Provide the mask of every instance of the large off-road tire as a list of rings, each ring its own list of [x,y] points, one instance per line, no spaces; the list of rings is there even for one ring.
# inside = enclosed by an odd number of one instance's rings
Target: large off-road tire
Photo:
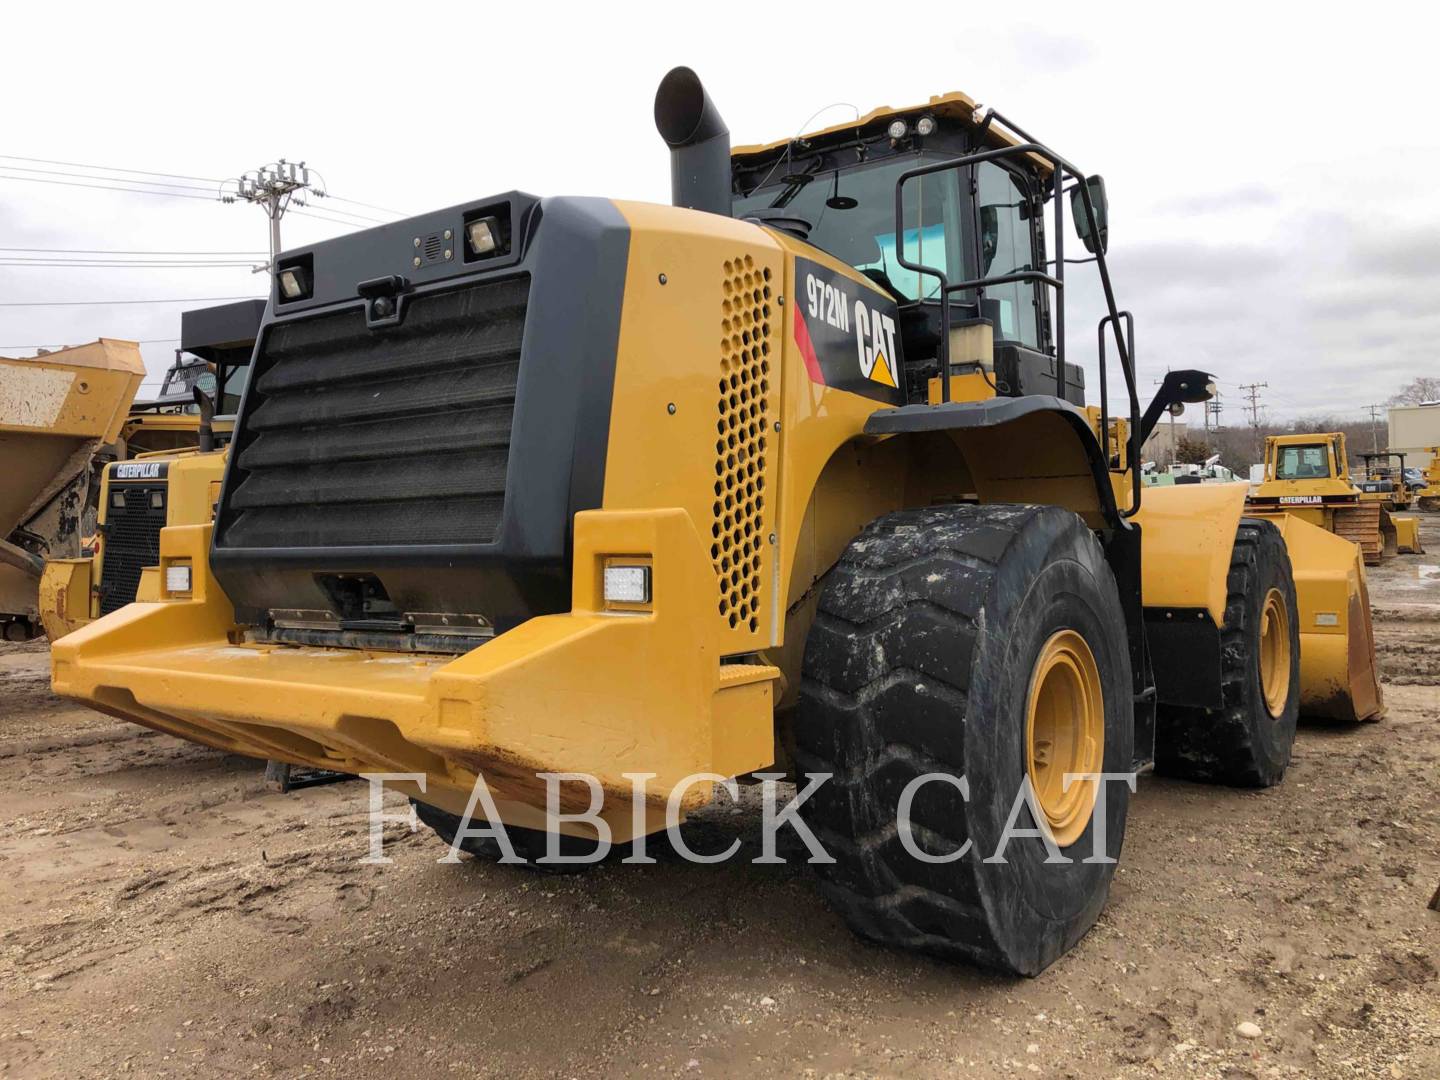
[[[1076,943],[1094,923],[1106,900],[1115,863],[1094,861],[1097,821],[1104,820],[1102,857],[1117,858],[1124,836],[1129,790],[1123,782],[1106,784],[1103,816],[1095,811],[1095,784],[1078,783],[1067,796],[1048,787],[1057,770],[1127,772],[1133,759],[1133,691],[1124,619],[1113,574],[1094,535],[1075,514],[1054,506],[958,505],[891,513],[866,526],[826,577],[806,647],[794,738],[795,761],[801,772],[834,774],[800,809],[836,862],[816,865],[824,895],[859,935],[1024,975],[1036,975]],[[1054,837],[1065,861],[1048,863],[1049,849],[1037,836],[1010,839],[1002,862],[992,862],[1023,781],[1029,776],[1053,797],[1036,805],[1055,809]],[[968,842],[966,854],[945,864],[922,861],[906,850],[897,811],[903,789],[922,775],[939,773],[967,779],[968,801],[954,783],[931,780],[917,790],[910,816],[914,845],[931,856],[952,854]],[[1022,807],[1013,829],[1037,829],[1029,808]]]
[[[540,861],[547,853],[548,833],[541,831],[506,825],[506,833],[517,856],[524,860],[524,864],[511,864],[542,873],[566,874],[583,872],[597,863],[557,863]],[[461,828],[462,817],[412,798],[417,817],[434,831],[447,846],[453,846],[455,837]],[[460,850],[481,860],[498,862],[504,854],[497,841],[489,837],[468,837],[461,841]],[[594,851],[595,843],[562,834],[558,851],[564,856],[583,855]],[[477,818],[471,822],[472,828],[483,828],[485,823]]]
[[[1272,522],[1245,517],[1238,527],[1227,582],[1227,600],[1221,638],[1222,707],[1214,709],[1162,706],[1157,715],[1156,772],[1193,780],[1249,787],[1268,787],[1280,782],[1290,761],[1299,710],[1299,622],[1292,568],[1284,539]]]

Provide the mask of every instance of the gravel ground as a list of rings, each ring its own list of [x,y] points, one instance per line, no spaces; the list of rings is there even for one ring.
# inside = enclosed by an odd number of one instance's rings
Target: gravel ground
[[[607,865],[582,876],[553,879],[471,860],[443,866],[433,837],[390,829],[391,866],[364,866],[366,789],[355,782],[278,795],[263,788],[260,765],[124,725],[50,697],[44,644],[0,647],[0,1072],[7,1076],[291,1076],[852,1075],[1110,1077],[1440,1077],[1440,915],[1425,908],[1440,877],[1440,565],[1440,516],[1425,521],[1432,556],[1400,558],[1370,576],[1389,716],[1362,728],[1302,725],[1288,781],[1268,792],[1232,791],[1143,776],[1110,904],[1094,931],[1043,977],[1020,982],[860,943],[820,901],[803,866]],[[758,851],[759,811],[751,803],[707,813],[692,831],[719,847],[735,836]]]

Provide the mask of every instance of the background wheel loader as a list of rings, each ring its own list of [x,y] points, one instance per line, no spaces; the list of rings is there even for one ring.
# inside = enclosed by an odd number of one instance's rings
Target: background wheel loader
[[[1395,498],[1390,479],[1373,481],[1374,491],[1352,483],[1343,432],[1270,436],[1266,439],[1264,479],[1247,501],[1247,512],[1261,516],[1288,513],[1359,545],[1367,565],[1375,565],[1389,556],[1423,553],[1416,517],[1392,515],[1386,506]],[[1375,455],[1361,455],[1369,462]]]
[[[873,939],[1034,975],[1081,938],[1103,907],[1124,833],[1130,786],[1067,783],[1066,774],[1158,768],[1197,780],[1261,786],[1281,779],[1306,695],[1358,717],[1380,709],[1362,567],[1354,546],[1295,517],[1246,518],[1242,485],[1141,490],[1138,448],[1165,411],[1213,392],[1204,372],[1171,372],[1143,413],[1136,394],[1132,319],[1112,297],[1105,186],[995,112],[953,93],[777,143],[737,148],[694,72],[675,68],[656,94],[655,123],[671,150],[673,206],[503,193],[282,254],[236,426],[215,522],[162,529],[154,600],[133,603],[67,635],[52,648],[55,691],[117,716],[227,750],[341,771],[418,773],[397,785],[427,806],[425,820],[453,839],[478,775],[527,850],[646,834],[714,799],[717,781],[773,767],[829,776],[799,808],[836,862],[817,866],[826,895],[856,931]],[[1067,215],[1094,259],[1106,298],[1095,403],[1064,346]],[[543,773],[586,773],[602,793],[562,789],[559,818],[547,815]]]
[[[182,313],[180,350],[157,399],[134,405],[120,436],[130,449],[158,441],[171,446],[106,464],[101,475],[95,533],[88,549],[73,556],[47,558],[39,585],[39,618],[52,641],[134,601],[158,599],[159,534],[164,527],[211,522],[224,466],[224,447],[228,444],[263,311],[263,302],[243,301]]]

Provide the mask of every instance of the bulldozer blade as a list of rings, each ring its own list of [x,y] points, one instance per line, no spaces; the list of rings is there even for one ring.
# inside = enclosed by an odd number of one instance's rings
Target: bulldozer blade
[[[1387,515],[1389,522],[1389,533],[1394,535],[1396,551],[1400,554],[1425,554],[1420,538],[1419,519],[1413,516]]]
[[[1355,542],[1286,514],[1274,519],[1285,537],[1295,579],[1301,641],[1301,715],[1355,722],[1380,719],[1384,712],[1375,656],[1374,639],[1363,561]]]

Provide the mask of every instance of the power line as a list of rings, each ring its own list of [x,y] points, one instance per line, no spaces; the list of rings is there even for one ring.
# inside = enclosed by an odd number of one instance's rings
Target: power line
[[[0,252],[30,252],[60,254],[117,255],[219,256],[224,255],[258,255],[264,252],[247,250],[225,251],[165,251],[143,250],[89,249],[28,248],[20,247],[0,247]]]
[[[335,196],[328,192],[324,192],[321,196],[335,201],[363,207],[399,217],[410,216],[404,212],[356,200]]]
[[[222,302],[265,298],[246,295],[242,296],[196,297],[132,300],[93,300],[59,301],[0,302],[0,307],[74,306],[142,305],[146,304],[199,303]]]
[[[309,217],[320,221],[347,226],[358,229],[368,228],[372,222],[338,217],[308,209],[302,210],[291,210],[291,212],[303,217]]]
[[[201,199],[208,201],[217,201],[217,196],[207,196],[174,191],[151,190],[142,188],[126,188],[103,184],[88,184],[75,181],[56,180],[37,177],[27,177],[0,175],[0,180],[4,180],[104,190],[120,191],[135,194],[146,194],[178,198]]]
[[[69,347],[63,343],[43,343],[41,344],[10,344],[0,345],[0,349],[55,349]],[[122,340],[136,340],[136,344],[156,344],[178,342],[179,338],[171,339],[118,339]]]
[[[123,177],[99,176],[88,173],[76,173],[67,171],[39,169],[23,166],[1,165],[0,166],[13,171],[39,174],[49,176],[60,176],[90,180],[105,180],[109,182],[196,191],[212,191],[210,187],[161,181],[137,179],[130,179]]]
[[[374,217],[356,212],[334,207],[318,207],[301,199],[295,199],[295,205],[305,208],[306,213],[316,213],[355,219],[355,220],[380,224],[387,223],[385,219]]]
[[[18,266],[63,267],[101,265],[121,267],[148,267],[152,266],[171,267],[232,265],[237,266],[250,265],[253,260],[243,259],[128,259],[97,257],[85,257],[70,259],[11,257],[0,255],[0,262]]]
[[[0,259],[0,267],[12,269],[163,269],[253,269],[254,264],[250,262],[163,262],[75,261],[67,262],[9,261]]]
[[[104,166],[47,159],[0,154],[0,159],[25,161],[42,164],[62,165],[68,167],[117,172],[192,180],[215,184],[223,183],[219,179],[116,167]]]

